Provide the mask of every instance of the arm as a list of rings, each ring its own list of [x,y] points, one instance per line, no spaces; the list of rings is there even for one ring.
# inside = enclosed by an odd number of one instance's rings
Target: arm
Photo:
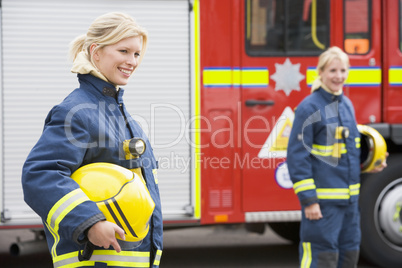
[[[314,136],[313,124],[317,119],[317,114],[312,116],[313,113],[306,111],[302,105],[297,108],[289,140],[287,152],[287,160],[290,177],[294,185],[294,190],[297,195],[302,206],[305,207],[318,202],[316,191],[316,187],[313,175],[313,170],[310,152],[313,144],[313,134]]]
[[[86,195],[82,192],[77,183],[70,178],[71,173],[77,169],[82,163],[87,150],[86,146],[80,146],[74,141],[79,141],[81,145],[91,143],[91,138],[87,130],[87,126],[78,116],[72,118],[70,122],[65,121],[70,110],[59,107],[55,107],[49,114],[46,120],[44,130],[39,140],[30,153],[23,167],[22,180],[25,201],[43,220],[47,228],[58,235],[79,242],[79,238],[87,228],[99,221],[105,219],[94,202],[90,201]]]

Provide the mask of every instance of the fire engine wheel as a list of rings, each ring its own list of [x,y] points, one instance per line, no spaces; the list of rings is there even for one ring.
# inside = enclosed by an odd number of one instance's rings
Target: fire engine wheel
[[[300,222],[271,222],[273,223],[268,223],[269,227],[278,235],[283,238],[289,240],[295,244],[299,243],[300,239],[299,231],[300,227]]]
[[[362,186],[360,199],[361,215],[362,244],[361,247],[362,256],[368,260],[382,267],[392,268],[393,267],[402,267],[402,225],[400,217],[400,212],[402,205],[402,171],[401,167],[402,159],[402,154],[388,159],[388,167],[379,173],[371,174],[364,179]]]

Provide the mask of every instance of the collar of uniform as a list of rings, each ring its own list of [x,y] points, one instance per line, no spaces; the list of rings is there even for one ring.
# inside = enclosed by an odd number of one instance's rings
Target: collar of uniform
[[[327,92],[333,95],[338,96],[342,94],[343,92],[343,90],[342,89],[336,92],[331,91],[325,84],[322,84],[321,87]]]
[[[109,87],[105,86],[104,88],[103,86],[102,93],[103,95],[111,97],[116,98],[117,93],[115,88],[113,87]]]
[[[78,77],[80,81],[84,81],[94,86],[94,88],[101,92],[104,96],[112,97],[116,99],[121,99],[124,92],[125,91],[121,88],[117,91],[116,87],[113,85],[101,79],[90,74],[78,74]]]
[[[342,101],[343,95],[343,91],[341,94],[337,95],[335,95],[325,90],[324,88],[320,87],[319,91],[318,89],[317,91],[329,102],[338,101]]]

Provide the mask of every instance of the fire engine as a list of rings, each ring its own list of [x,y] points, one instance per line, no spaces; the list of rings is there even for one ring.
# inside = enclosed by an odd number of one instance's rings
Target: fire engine
[[[400,267],[402,263],[402,227],[400,216],[402,195],[402,0],[118,0],[114,1],[68,0],[1,0],[0,113],[0,204],[1,218],[0,229],[41,228],[42,224],[38,216],[24,203],[20,179],[22,163],[40,135],[47,112],[78,85],[75,75],[70,73],[71,61],[67,58],[68,44],[76,36],[85,33],[94,18],[109,11],[123,11],[132,15],[149,33],[149,46],[144,60],[125,90],[125,102],[130,112],[148,134],[159,162],[159,182],[165,226],[169,227],[244,223],[252,230],[263,230],[267,224],[281,236],[296,241],[301,213],[286,167],[286,149],[295,109],[300,101],[310,93],[310,87],[317,74],[315,69],[319,54],[331,46],[339,46],[350,56],[351,67],[344,92],[353,102],[358,123],[373,126],[386,140],[389,154],[387,168],[381,173],[363,174],[360,194],[362,239],[361,252],[367,258],[381,267]]]

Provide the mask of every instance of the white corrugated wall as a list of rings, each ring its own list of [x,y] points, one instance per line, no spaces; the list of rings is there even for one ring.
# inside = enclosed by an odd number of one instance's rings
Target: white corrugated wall
[[[190,118],[190,77],[189,18],[188,1],[182,0],[113,0],[67,0],[2,0],[2,7],[2,106],[3,130],[2,167],[3,185],[1,210],[7,212],[11,219],[7,224],[30,224],[38,222],[38,218],[23,201],[21,182],[21,170],[24,160],[40,135],[47,112],[77,86],[76,74],[70,73],[71,63],[68,58],[68,44],[77,36],[85,33],[93,19],[104,13],[112,11],[121,11],[129,13],[149,32],[149,40],[148,49],[142,64],[125,89],[125,102],[130,113],[137,119],[149,136],[160,164],[158,175],[165,219],[184,215],[183,207],[190,204],[190,167],[186,167],[190,159],[189,133],[184,129]]]

